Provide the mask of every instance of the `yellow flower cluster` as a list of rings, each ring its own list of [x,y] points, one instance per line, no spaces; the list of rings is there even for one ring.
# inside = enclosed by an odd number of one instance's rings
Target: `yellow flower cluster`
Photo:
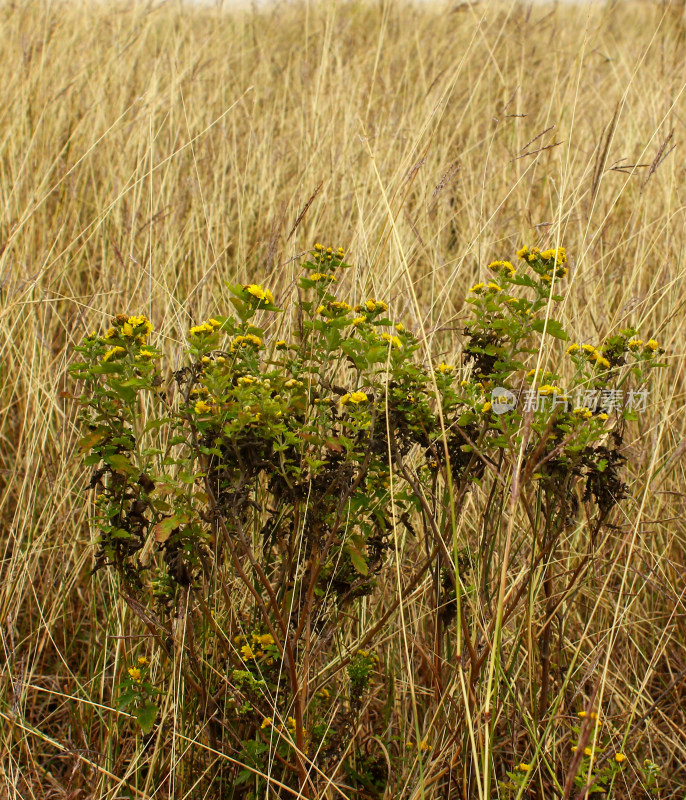
[[[326,273],[315,273],[311,275],[310,274],[309,279],[314,281],[331,282],[336,282],[338,281],[337,277],[332,274]]]
[[[610,368],[610,363],[594,345],[585,344],[580,348],[586,353],[589,360],[595,362],[597,366],[600,366],[607,369]]]
[[[398,336],[392,336],[388,333],[384,333],[380,336],[382,340],[387,343],[392,347],[390,348],[402,349],[402,344]]]
[[[578,416],[584,419],[589,419],[593,416],[591,411],[586,407],[579,407],[574,409],[573,413]]]
[[[275,343],[275,348],[278,350],[286,350],[288,347],[287,342],[284,340],[277,340]]]
[[[350,393],[348,393],[342,396],[340,401],[341,405],[346,405],[350,404],[357,405],[368,402],[369,399],[367,394],[362,391],[357,391]]]
[[[192,336],[197,336],[205,334],[212,334],[221,326],[221,322],[213,318],[197,326],[191,327],[188,334]]]
[[[253,334],[248,334],[246,335],[240,335],[235,337],[231,343],[230,347],[231,353],[236,352],[237,349],[241,349],[251,347],[258,349],[262,346],[262,340],[257,336]]]
[[[358,326],[363,324],[367,321],[366,318],[367,317],[360,316],[356,317],[350,322],[353,327],[358,327]]]
[[[522,772],[528,772],[532,769],[531,768],[530,764],[523,762],[522,762],[518,765],[517,769]]]
[[[128,667],[128,673],[133,681],[137,683],[140,683],[142,679],[142,675],[141,670],[137,667]]]
[[[560,387],[553,385],[545,384],[540,386],[538,390],[539,394],[544,396],[548,396],[554,394],[562,394],[562,390]]]
[[[195,413],[200,414],[205,414],[212,413],[216,410],[216,406],[203,400],[199,400],[199,401],[195,403],[194,408]]]
[[[361,311],[364,309],[370,313],[384,312],[388,310],[388,305],[384,302],[373,299],[369,299],[362,305],[358,305],[353,309],[357,312]]]
[[[121,355],[126,354],[126,349],[120,346],[116,346],[106,351],[102,359],[103,362],[107,362],[115,359]]]
[[[244,290],[253,297],[260,302],[265,302],[269,304],[273,304],[274,298],[271,292],[260,285],[253,284],[243,286]]]
[[[516,271],[511,262],[499,260],[491,262],[488,266],[488,268],[497,273],[501,274],[510,279],[516,278]]]
[[[531,262],[535,261],[536,257],[540,254],[540,249],[535,247],[530,248],[524,245],[520,250],[517,251],[517,255],[519,259],[524,260]]]
[[[486,287],[486,283],[481,282],[476,284],[469,290],[472,293],[480,294]]]
[[[441,374],[450,374],[454,371],[455,367],[452,365],[442,362],[436,367],[436,371]]]
[[[121,331],[124,336],[128,338],[136,338],[142,345],[146,342],[149,335],[153,328],[151,323],[147,317],[143,315],[137,316],[130,316],[123,322]]]

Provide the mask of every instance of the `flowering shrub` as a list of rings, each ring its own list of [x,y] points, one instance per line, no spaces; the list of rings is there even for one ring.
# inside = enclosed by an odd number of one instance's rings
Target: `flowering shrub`
[[[390,779],[385,760],[369,749],[372,736],[384,736],[396,766],[439,757],[429,730],[399,735],[402,724],[372,690],[386,679],[378,645],[383,630],[406,596],[428,576],[435,575],[437,687],[450,652],[465,671],[468,699],[461,718],[476,719],[495,637],[525,606],[528,583],[520,580],[504,604],[496,564],[507,570],[510,546],[501,548],[505,508],[524,533],[514,544],[531,563],[529,580],[542,581],[541,620],[538,628],[538,692],[532,699],[541,726],[554,713],[550,708],[552,622],[561,585],[570,593],[575,578],[563,574],[558,551],[566,534],[581,520],[589,527],[588,555],[626,489],[622,476],[624,429],[637,409],[618,398],[642,391],[661,350],[652,338],[644,344],[633,328],[609,336],[604,342],[559,345],[569,364],[558,372],[548,368],[557,343],[569,339],[553,312],[567,271],[564,249],[522,248],[517,268],[507,260],[489,264],[493,279],[473,285],[460,363],[431,362],[424,343],[374,297],[353,307],[335,293],[349,266],[342,251],[316,245],[305,262],[287,334],[267,337],[264,324],[282,320],[272,292],[258,284],[231,286],[233,311],[193,326],[188,332],[185,362],[169,373],[164,352],[151,340],[153,325],[143,316],[117,315],[103,336],[96,331],[84,338],[71,371],[79,386],[84,432],[80,444],[94,493],[95,568],[115,571],[124,598],[156,644],[156,667],[129,667],[119,706],[132,707],[145,733],[162,728],[153,673],[161,686],[171,676],[170,664],[179,669],[185,683],[185,718],[202,727],[212,750],[230,753],[241,766],[226,780],[250,793],[262,793],[269,779],[317,797],[343,763],[346,780],[361,791],[381,797]],[[460,545],[459,528],[469,495],[480,499],[484,533],[482,550]],[[521,783],[536,774],[536,753],[512,753],[499,775]],[[416,541],[422,552],[401,586],[394,578],[403,541]],[[467,737],[464,742],[465,763],[477,758]],[[362,598],[369,598],[364,626],[358,624]]]

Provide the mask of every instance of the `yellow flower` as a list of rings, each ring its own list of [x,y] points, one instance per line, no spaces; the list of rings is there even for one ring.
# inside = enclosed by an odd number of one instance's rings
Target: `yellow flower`
[[[432,749],[432,745],[431,745],[426,741],[428,740],[421,740],[418,745],[418,749],[423,752],[424,752],[428,751]]]
[[[590,757],[591,756],[593,752],[591,747],[588,747],[584,748],[584,753],[585,755]]]
[[[275,348],[278,350],[286,350],[287,348],[287,342],[284,340],[277,340],[275,343]]]
[[[194,336],[198,336],[204,334],[210,334],[214,332],[214,328],[208,321],[197,326],[191,327],[189,331],[189,335]]]
[[[272,725],[271,721],[268,718],[264,717],[261,724],[261,729],[264,729]]]
[[[146,349],[141,349],[138,354],[138,357],[143,358],[155,358],[159,356],[156,352]]]
[[[385,302],[372,299],[368,299],[364,304],[364,305],[368,312],[372,313],[380,311],[384,312],[388,310],[388,306]]]
[[[200,400],[195,404],[194,409],[197,414],[201,414],[210,413],[214,411],[214,406],[211,404],[203,400]]]
[[[652,339],[651,339],[646,343],[645,347],[650,350],[654,352],[658,349],[659,349],[659,344],[656,340]]]
[[[107,351],[103,356],[102,361],[105,362],[112,360],[126,353],[126,349],[119,346],[115,346]]]
[[[520,250],[517,251],[517,257],[521,259],[525,259],[528,253],[528,248],[527,246],[523,246]]]
[[[264,646],[274,645],[274,640],[271,634],[259,634],[253,633],[252,636],[253,643],[258,646],[266,647]]]
[[[238,385],[245,386],[250,385],[256,382],[256,379],[252,376],[249,375],[241,377],[237,380]]]
[[[128,669],[128,673],[133,681],[137,683],[140,683],[142,679],[142,674],[140,669],[136,667],[131,667]]]
[[[553,385],[543,385],[539,387],[539,394],[546,396],[553,394],[561,394],[562,390],[558,387]]]
[[[517,769],[522,772],[529,772],[531,768],[531,766],[525,762],[521,762],[518,766]]]
[[[319,243],[315,243],[314,248],[316,251],[320,251],[323,249],[321,244]]]
[[[137,663],[142,666],[146,666],[149,665],[149,660],[144,656],[142,656],[138,658]]]
[[[561,247],[556,249],[549,249],[544,251],[540,253],[541,258],[546,260],[550,260],[554,259],[558,264],[562,264],[566,262],[567,258],[565,248]]]
[[[252,284],[243,287],[247,292],[261,302],[265,302],[270,304],[273,303],[274,298],[271,292],[260,285]]]
[[[368,397],[366,393],[362,391],[355,391],[355,392],[346,394],[342,396],[340,401],[341,405],[345,405],[350,404],[357,405],[368,402]]]
[[[616,763],[621,763],[627,759],[626,755],[620,752],[619,752],[614,755],[614,759]]]
[[[366,322],[366,318],[361,316],[357,317],[355,317],[351,322],[350,324],[355,327],[356,327]]]
[[[598,415],[598,419],[605,421],[609,418],[607,413],[603,413],[605,412],[602,413]]]
[[[293,378],[288,380],[284,384],[284,388],[290,389],[302,386],[303,382],[299,380]]]
[[[499,260],[492,262],[488,265],[488,268],[497,273],[504,274],[507,278],[512,279],[516,276],[516,271],[511,262]]]
[[[488,282],[487,286],[489,290],[498,292],[502,290],[500,286],[494,282]]]
[[[122,327],[122,332],[124,336],[129,337],[133,337],[133,328],[130,323],[126,322]]]
[[[383,333],[381,337],[383,341],[387,343],[393,348],[402,349],[402,344],[400,340],[397,336],[392,336],[387,333]]]
[[[573,413],[585,419],[590,419],[592,416],[592,412],[586,407],[580,407],[574,409]],[[585,714],[585,712],[581,712],[579,713]]]
[[[294,733],[296,729],[297,725],[295,718],[291,717],[287,717],[286,723],[288,728],[291,733]]]
[[[333,274],[323,273],[315,273],[310,276],[310,280],[317,281],[337,282],[338,279]]]
[[[442,362],[437,366],[436,371],[442,374],[450,374],[455,370],[454,366],[443,362]]]
[[[485,283],[481,282],[476,284],[469,290],[472,294],[473,293],[479,294],[485,287]]]
[[[580,349],[579,345],[575,343],[571,345],[567,348],[566,352],[569,356],[575,353]]]
[[[216,327],[221,327],[222,323],[218,320],[214,318],[212,318],[207,322],[213,327],[218,328]]]
[[[247,661],[256,658],[250,645],[246,644],[247,645],[242,646],[240,650],[243,659]]]
[[[237,348],[244,348],[250,346],[254,347],[258,349],[262,346],[262,341],[258,336],[251,334],[241,335],[235,337],[230,346],[231,352],[235,352]]]
[[[632,350],[636,350],[640,348],[644,343],[641,339],[632,338],[628,343],[628,347]]]
[[[610,362],[604,357],[598,353],[594,357],[596,364],[605,368],[610,368]]]
[[[317,694],[317,696],[325,700],[329,700],[330,698],[330,692],[328,688],[322,688]]]
[[[399,323],[395,325],[395,327],[396,331],[401,334],[405,332],[406,331],[405,326],[401,323]]]
[[[492,406],[491,402],[486,402],[482,407],[482,412],[485,413],[489,412],[491,410]]]
[[[332,301],[330,304],[330,308],[333,312],[338,314],[347,313],[352,310],[351,306],[345,301]]]
[[[584,344],[583,346],[582,344],[582,349],[586,352],[590,354],[594,354],[597,353],[597,349],[592,345],[588,344]]]

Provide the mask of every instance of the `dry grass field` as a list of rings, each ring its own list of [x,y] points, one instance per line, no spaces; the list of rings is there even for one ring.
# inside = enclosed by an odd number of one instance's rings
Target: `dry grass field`
[[[686,16],[680,3],[573,4],[346,2],[330,1],[226,11],[208,5],[12,2],[0,6],[0,349],[0,798],[247,798],[327,797],[490,800],[497,797],[685,798],[686,794],[686,507],[684,377],[686,342]],[[488,654],[487,668],[467,691],[457,659],[436,668],[434,575],[429,572],[391,609],[373,648],[380,658],[355,736],[380,784],[343,771],[299,783],[278,760],[270,761],[274,781],[236,784],[234,766],[246,762],[238,740],[212,738],[185,710],[187,688],[171,657],[148,646],[161,712],[155,732],[144,738],[128,713],[116,709],[117,687],[148,630],[124,599],[112,569],[95,571],[88,470],[83,466],[69,364],[82,337],[120,312],[149,316],[156,341],[179,366],[188,327],[231,307],[226,281],[268,285],[287,312],[294,298],[300,258],[317,241],[344,246],[351,265],[344,288],[350,303],[381,297],[442,359],[459,362],[467,292],[494,258],[510,258],[522,244],[567,248],[569,273],[561,287],[560,316],[573,341],[596,342],[629,325],[660,341],[667,368],[655,372],[647,404],[623,444],[628,492],[555,610],[549,713],[544,726],[532,708],[540,688],[538,640],[551,606],[536,575],[500,632],[477,593],[466,596],[475,643]],[[608,794],[569,784],[580,723],[603,769],[618,751],[626,756]],[[456,539],[477,556],[475,584],[485,578],[478,560],[485,501],[476,487],[460,516]],[[383,582],[373,594],[350,605],[342,636],[351,645],[386,609]],[[400,586],[424,556],[424,544],[403,539],[387,573]],[[559,552],[562,574],[573,575],[589,537],[582,518]],[[506,589],[526,570],[526,547],[495,558]],[[588,707],[602,715],[596,735],[577,714]],[[237,610],[251,600],[232,586]],[[505,786],[521,761],[515,788]]]

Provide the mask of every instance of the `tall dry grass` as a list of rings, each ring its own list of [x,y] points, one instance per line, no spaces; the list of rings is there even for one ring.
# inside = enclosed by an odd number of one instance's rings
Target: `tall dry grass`
[[[683,141],[686,121],[684,15],[678,4],[629,3],[606,7],[488,4],[416,7],[395,2],[285,5],[231,13],[209,7],[67,3],[4,3],[0,55],[0,348],[0,514],[2,555],[0,593],[0,785],[6,798],[194,797],[196,776],[173,766],[188,748],[208,746],[168,730],[174,756],[165,785],[151,786],[130,720],[113,711],[113,691],[134,625],[106,570],[93,577],[85,475],[75,452],[76,429],[66,373],[74,343],[119,310],[148,314],[172,352],[189,323],[228,306],[227,281],[264,280],[287,305],[298,255],[317,239],[343,244],[358,267],[348,288],[353,300],[376,292],[449,349],[458,346],[464,293],[492,257],[510,255],[519,243],[563,243],[573,257],[564,305],[565,326],[578,340],[596,339],[629,323],[654,332],[668,352],[669,368],[656,383],[627,455],[632,495],[617,533],[595,559],[560,639],[580,656],[565,707],[580,703],[595,684],[615,734],[625,738],[629,761],[616,797],[642,797],[639,753],[662,765],[661,797],[683,797],[686,776],[683,699],[685,668],[684,316],[686,311]],[[443,797],[445,770],[460,770],[449,705],[431,704],[429,670],[432,631],[419,590],[403,608],[411,660],[402,648],[399,618],[394,618],[385,637],[386,656],[395,666],[393,704],[412,718],[411,680],[432,733],[435,754],[394,789],[398,798]],[[460,776],[449,797],[480,797],[479,787]],[[478,543],[480,519],[468,517],[459,535]],[[526,744],[526,727],[511,719],[515,750]],[[527,640],[522,640],[521,680],[527,681]],[[477,746],[485,721],[473,720]],[[171,715],[181,702],[170,693]]]

